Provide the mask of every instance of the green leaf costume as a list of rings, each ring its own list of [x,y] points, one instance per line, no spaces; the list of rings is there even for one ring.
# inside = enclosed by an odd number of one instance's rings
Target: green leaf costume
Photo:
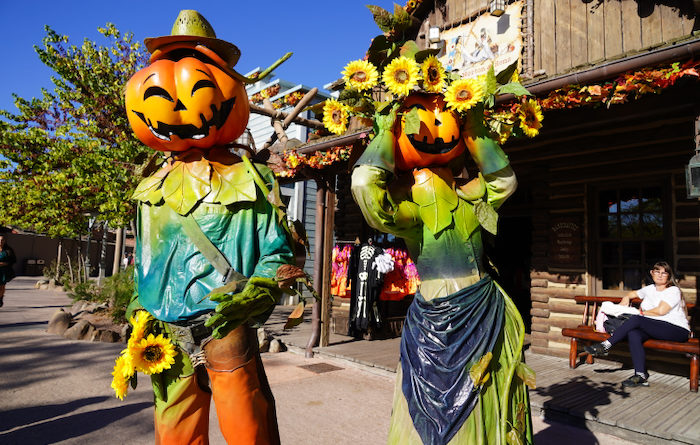
[[[352,193],[369,224],[376,229],[401,237],[405,240],[421,276],[421,287],[408,313],[402,336],[402,346],[388,443],[393,445],[418,444],[453,444],[532,443],[532,432],[526,383],[534,386],[534,374],[522,361],[524,326],[520,315],[509,297],[487,274],[484,267],[481,228],[495,234],[497,222],[496,210],[515,189],[517,182],[506,156],[497,144],[488,137],[480,117],[468,119],[464,129],[467,146],[482,174],[467,184],[458,183],[447,166],[426,168],[396,176],[394,172],[393,113],[375,120],[376,135],[355,166],[352,177]],[[432,347],[424,342],[429,336],[438,339]]]

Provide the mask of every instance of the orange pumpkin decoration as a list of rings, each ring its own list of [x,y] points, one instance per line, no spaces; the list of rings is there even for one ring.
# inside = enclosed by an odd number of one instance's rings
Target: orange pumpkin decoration
[[[207,148],[223,145],[233,141],[241,135],[246,128],[250,110],[245,88],[240,81],[230,76],[204,56],[200,57],[196,51],[188,51],[179,59],[160,59],[135,74],[126,84],[126,104],[128,119],[135,134],[143,143],[156,150],[167,151],[182,151],[192,148]]]
[[[463,154],[465,150],[465,144],[461,134],[461,121],[457,113],[447,108],[446,103],[442,94],[429,94],[418,93],[407,96],[398,112],[403,114],[401,119],[396,122],[394,131],[397,142],[395,153],[396,168],[404,171],[431,166],[443,166]],[[420,119],[420,131],[416,134],[405,134],[405,116],[412,108],[417,108]]]

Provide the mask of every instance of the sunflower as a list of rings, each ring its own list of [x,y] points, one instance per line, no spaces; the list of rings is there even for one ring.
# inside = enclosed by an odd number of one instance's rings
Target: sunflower
[[[419,79],[419,67],[415,60],[402,56],[395,59],[385,68],[382,79],[384,83],[390,91],[392,93],[397,96],[407,96]]]
[[[429,56],[422,64],[423,87],[426,91],[440,93],[446,84],[445,79],[445,71],[443,66],[435,56]]]
[[[324,113],[323,122],[324,126],[331,132],[335,134],[343,134],[347,128],[349,115],[347,107],[341,103],[332,99],[330,99],[325,102],[323,109],[323,115]]]
[[[537,136],[542,125],[543,116],[540,105],[536,100],[529,99],[522,104],[519,111],[520,123],[520,127],[527,136],[531,138]]]
[[[131,351],[132,356],[136,370],[140,371],[148,375],[159,373],[165,369],[169,369],[174,362],[174,357],[177,353],[173,344],[160,333],[156,338],[153,334],[149,334],[148,337],[143,339],[135,345]]]
[[[498,138],[497,142],[502,145],[503,144],[509,139],[512,134],[513,126],[512,124],[502,124],[501,127],[500,131],[501,130],[498,134]]]
[[[119,356],[116,360],[114,370],[112,374],[113,376],[111,386],[115,391],[116,398],[123,400],[127,393],[130,379],[134,372],[133,366],[131,363],[130,357],[127,353]]]
[[[370,89],[377,84],[378,77],[378,73],[374,65],[368,61],[359,60],[350,62],[342,73],[345,81],[350,87],[358,90],[359,91]]]
[[[445,99],[449,107],[457,111],[466,111],[474,106],[483,99],[484,94],[483,83],[476,79],[461,79],[452,83],[448,88],[445,95]]]
[[[141,341],[146,335],[148,324],[152,319],[151,315],[147,311],[143,310],[138,312],[129,319],[132,326],[132,332],[128,343],[130,348],[131,346]]]

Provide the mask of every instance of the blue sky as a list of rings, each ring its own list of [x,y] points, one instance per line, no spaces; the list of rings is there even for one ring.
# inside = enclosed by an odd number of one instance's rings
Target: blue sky
[[[121,32],[132,31],[138,40],[169,34],[174,21],[180,9],[197,9],[207,18],[220,38],[236,44],[243,53],[235,69],[243,73],[259,66],[265,68],[289,50],[295,55],[276,70],[277,76],[292,82],[319,87],[340,77],[340,72],[348,61],[362,58],[372,38],[380,33],[365,5],[374,4],[393,11],[393,2],[385,0],[358,1],[354,0],[305,0],[299,1],[211,0],[206,2],[153,0],[105,2],[92,0],[0,0],[0,16],[4,19],[0,30],[0,53],[4,59],[0,71],[0,109],[15,111],[11,94],[16,93],[24,98],[39,97],[42,87],[53,89],[50,81],[51,71],[41,63],[33,49],[33,45],[41,45],[45,24],[62,34],[68,35],[74,44],[79,45],[85,37],[105,44],[96,28],[113,22]]]

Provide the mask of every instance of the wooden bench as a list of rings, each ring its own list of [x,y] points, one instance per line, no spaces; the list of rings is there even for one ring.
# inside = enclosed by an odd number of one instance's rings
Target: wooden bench
[[[575,328],[565,328],[561,330],[564,336],[571,337],[569,357],[569,368],[575,368],[580,357],[584,357],[587,364],[593,364],[593,357],[584,351],[579,352],[579,340],[585,345],[601,342],[609,338],[609,334],[595,331],[595,319],[602,303],[606,301],[617,303],[621,301],[620,297],[575,296],[575,302],[585,304],[582,324]],[[687,342],[678,342],[650,339],[644,342],[643,346],[648,349],[683,353],[690,357],[690,391],[698,392],[699,367],[700,363],[700,339],[691,337]],[[632,299],[632,303],[640,303],[640,298]],[[687,304],[688,310],[694,309],[694,304]]]

